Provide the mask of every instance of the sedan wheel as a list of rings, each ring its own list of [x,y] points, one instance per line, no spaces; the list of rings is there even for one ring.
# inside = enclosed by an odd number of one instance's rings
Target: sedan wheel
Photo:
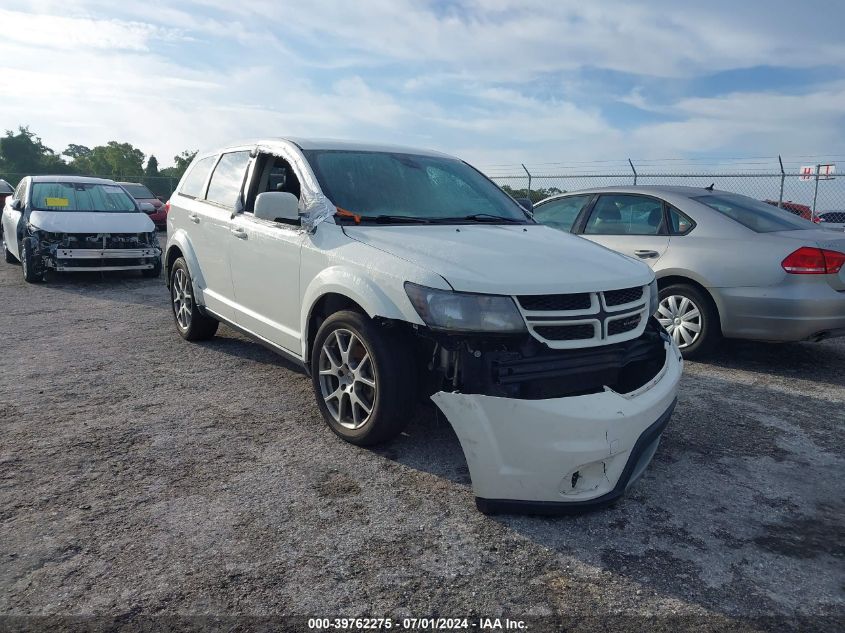
[[[702,328],[702,317],[700,308],[690,298],[677,295],[670,295],[660,301],[657,317],[661,324],[673,338],[680,349],[686,348],[694,344],[700,336]]]
[[[350,430],[360,429],[369,421],[377,395],[377,386],[370,352],[361,340],[350,330],[338,328],[323,343],[320,353],[319,364],[319,381],[321,394],[328,410],[338,424]]]

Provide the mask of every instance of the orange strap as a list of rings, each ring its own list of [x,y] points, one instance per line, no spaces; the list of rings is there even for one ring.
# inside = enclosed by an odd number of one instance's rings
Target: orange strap
[[[361,215],[352,212],[348,210],[344,209],[340,207],[336,207],[337,210],[335,214],[336,215],[344,217],[349,217],[353,218],[356,224],[360,224],[361,220]]]

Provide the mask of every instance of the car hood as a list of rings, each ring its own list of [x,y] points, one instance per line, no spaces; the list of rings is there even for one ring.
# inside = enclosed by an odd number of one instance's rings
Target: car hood
[[[351,238],[441,275],[456,291],[502,294],[544,294],[595,291],[645,285],[654,277],[647,265],[583,239],[542,225],[479,225],[344,226],[345,233]]]
[[[29,218],[29,222],[32,226],[45,231],[59,233],[133,233],[150,232],[156,229],[154,224],[145,213],[137,212],[112,213],[100,212],[56,212],[33,210]]]

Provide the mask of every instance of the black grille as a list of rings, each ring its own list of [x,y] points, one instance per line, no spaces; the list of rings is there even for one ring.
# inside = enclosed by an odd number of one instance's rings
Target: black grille
[[[641,315],[637,314],[628,317],[609,322],[607,327],[608,331],[608,336],[616,335],[636,329],[640,323]]]
[[[607,291],[604,292],[605,302],[607,306],[615,306],[630,303],[639,300],[643,294],[643,287],[635,287],[626,289]]]
[[[576,294],[544,295],[536,295],[518,296],[519,303],[524,310],[535,311],[569,311],[589,309],[591,305],[590,293],[578,293]]]
[[[578,324],[576,325],[566,325],[542,326],[534,328],[537,334],[548,340],[564,341],[571,340],[593,339],[595,332],[593,324]]]

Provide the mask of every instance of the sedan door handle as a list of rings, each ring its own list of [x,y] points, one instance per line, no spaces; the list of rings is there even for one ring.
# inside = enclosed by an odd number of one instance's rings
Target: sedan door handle
[[[643,258],[655,258],[659,256],[659,252],[652,250],[636,250],[635,253],[638,257]]]
[[[248,233],[243,229],[239,228],[235,228],[230,230],[230,232],[238,238],[241,239],[247,239],[248,237]]]
[[[196,214],[190,214],[189,217],[189,219],[193,222],[198,224],[200,221],[200,219],[198,215]]]

